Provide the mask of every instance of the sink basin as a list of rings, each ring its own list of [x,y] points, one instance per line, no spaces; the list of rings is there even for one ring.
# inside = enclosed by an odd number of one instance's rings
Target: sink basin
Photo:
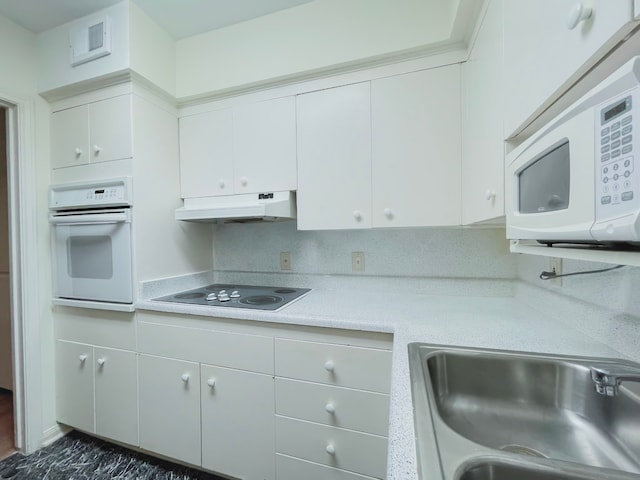
[[[427,444],[420,432],[429,424],[438,452],[442,475],[448,479],[465,480],[515,478],[566,479],[591,477],[565,477],[541,472],[539,465],[552,465],[557,473],[564,463],[616,472],[640,473],[640,397],[622,384],[618,397],[608,397],[598,394],[590,377],[590,365],[606,366],[610,364],[637,365],[621,360],[597,359],[435,346],[423,344],[411,344],[410,352],[419,458],[423,455],[419,450]],[[458,465],[483,455],[499,455],[539,468],[514,474],[509,469],[518,467],[502,463],[485,464],[466,471],[459,477]],[[424,389],[421,396],[414,389]]]
[[[520,465],[516,463],[509,463],[502,461],[491,460],[487,461],[482,461],[470,466],[465,467],[456,480],[570,480],[601,480],[604,478],[611,480],[615,479],[630,478],[626,475],[619,476],[617,475],[603,477],[600,471],[572,471],[568,470],[558,471],[558,469],[549,467],[531,466]]]

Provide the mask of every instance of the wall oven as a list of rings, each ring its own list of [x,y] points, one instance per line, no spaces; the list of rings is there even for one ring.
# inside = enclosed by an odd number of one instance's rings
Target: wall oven
[[[49,217],[52,233],[53,286],[53,304],[121,311],[133,311],[134,293],[132,223],[132,188],[130,176],[88,183],[76,183],[51,186],[49,200],[50,213]]]

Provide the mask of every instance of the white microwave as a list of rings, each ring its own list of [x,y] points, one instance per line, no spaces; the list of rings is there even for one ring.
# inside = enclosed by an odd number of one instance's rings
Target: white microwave
[[[640,58],[635,57],[518,147],[507,156],[505,194],[506,207],[507,237],[513,240],[535,240],[543,244],[570,243],[617,244],[621,242],[633,244],[640,241]]]

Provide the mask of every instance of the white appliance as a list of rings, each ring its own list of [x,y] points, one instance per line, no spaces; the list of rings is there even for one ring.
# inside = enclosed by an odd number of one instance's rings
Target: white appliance
[[[278,221],[296,219],[296,213],[295,192],[286,191],[282,192],[270,192],[199,198],[184,198],[184,206],[175,211],[175,219],[180,220],[217,223],[232,222],[237,223],[263,221]]]
[[[640,241],[640,174],[635,166],[639,166],[640,140],[640,57],[635,57],[508,155],[506,182],[507,238],[515,240],[536,240],[544,244],[573,243],[616,244],[623,242],[634,244]]]
[[[132,186],[129,176],[92,183],[76,183],[50,186],[49,220],[52,231],[53,287],[53,304],[60,305],[123,311],[134,311],[132,224]]]

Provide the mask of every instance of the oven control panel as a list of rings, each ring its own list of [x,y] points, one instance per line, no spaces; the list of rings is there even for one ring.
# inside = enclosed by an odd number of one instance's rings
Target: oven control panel
[[[93,183],[79,183],[56,185],[50,187],[49,207],[53,210],[58,210],[80,208],[123,206],[131,206],[132,202],[131,177],[123,177],[118,179],[104,180]]]

